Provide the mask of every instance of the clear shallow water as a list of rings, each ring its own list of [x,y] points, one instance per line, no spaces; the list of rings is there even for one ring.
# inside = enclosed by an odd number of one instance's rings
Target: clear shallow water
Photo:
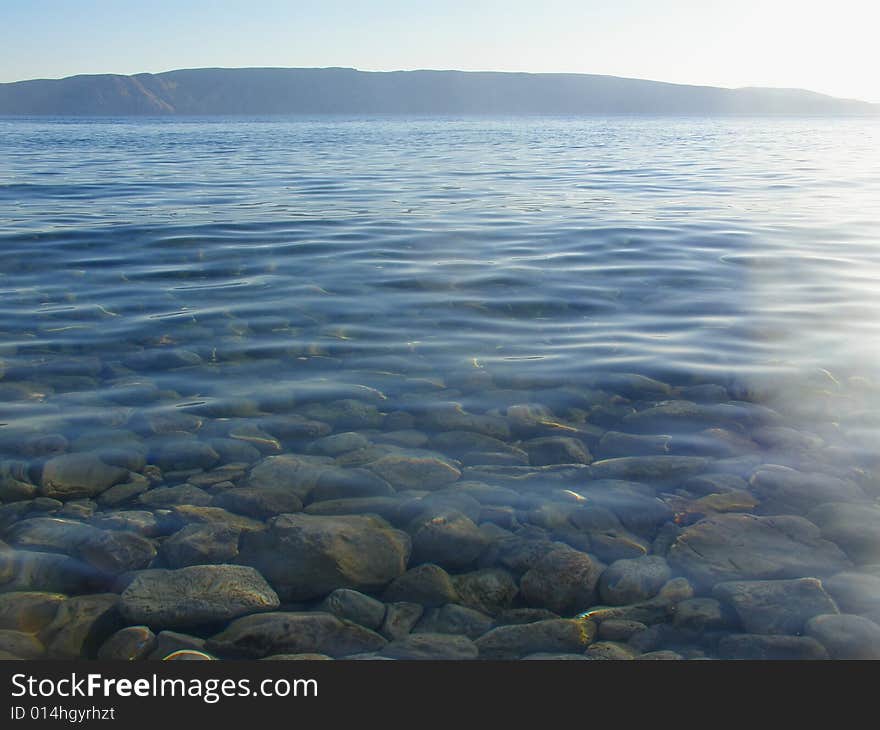
[[[672,608],[636,646],[710,656],[769,650],[767,641],[722,638],[769,633],[739,614],[752,610],[717,592],[719,580],[825,578],[842,613],[872,616],[880,607],[873,564],[880,561],[880,517],[875,518],[880,233],[880,127],[873,121],[646,119],[332,119],[0,120],[0,439],[4,540],[18,550],[68,555],[94,574],[91,584],[62,592],[122,592],[125,569],[242,561],[263,571],[285,608],[317,610],[328,586],[307,591],[240,541],[198,558],[170,558],[164,545],[189,521],[230,521],[222,514],[196,518],[180,505],[238,505],[231,512],[265,523],[272,515],[220,496],[223,492],[266,484],[258,469],[276,456],[305,455],[311,469],[345,469],[350,481],[377,475],[384,486],[317,489],[301,476],[271,483],[296,493],[310,515],[326,510],[381,513],[418,543],[419,520],[462,514],[466,531],[482,529],[479,554],[416,547],[407,564],[439,563],[454,576],[488,567],[505,569],[518,590],[506,608],[551,608],[566,618],[622,598],[596,578],[616,559],[656,554],[701,597],[721,602],[725,618],[676,626]],[[711,521],[720,514],[811,518],[823,540],[746,547],[767,564],[769,552],[821,554],[826,563],[712,572],[669,547],[690,528],[721,534]],[[525,543],[542,557],[565,545],[592,556],[594,569],[564,601],[533,585],[559,568],[503,556],[510,545]],[[70,523],[23,523],[28,519],[60,519],[143,534],[142,557],[112,569],[70,536]],[[91,472],[65,493],[51,478],[68,453],[91,454],[130,475],[109,474],[104,481],[135,486],[110,493]],[[152,625],[210,638],[224,621],[218,617]],[[431,462],[389,475],[377,462],[388,455]],[[383,497],[393,502],[317,507],[327,497]],[[325,435],[351,432],[367,440],[329,446],[312,443]],[[368,586],[350,578],[336,582],[382,598],[388,579]],[[56,590],[50,579],[33,577],[6,587]],[[807,615],[770,634],[803,635]],[[857,504],[861,522],[826,506]],[[64,622],[40,635],[52,650]],[[655,456],[697,456],[696,462],[656,462]],[[230,462],[237,465],[217,483],[209,475]],[[10,575],[34,557],[17,553]],[[845,652],[825,636],[823,647],[834,656]],[[802,605],[831,610],[811,593]],[[482,606],[496,624],[508,620]]]

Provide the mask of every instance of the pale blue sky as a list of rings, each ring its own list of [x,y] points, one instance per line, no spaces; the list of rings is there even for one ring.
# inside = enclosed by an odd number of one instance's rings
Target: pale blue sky
[[[365,70],[444,69],[598,73],[717,86],[778,86],[807,88],[835,95],[880,102],[877,43],[880,14],[876,0],[610,0],[438,0],[429,3],[422,0],[315,0],[308,2],[273,0],[153,0],[144,3],[125,0],[0,0],[0,81],[61,77],[81,73],[131,73],[211,66],[346,66]]]

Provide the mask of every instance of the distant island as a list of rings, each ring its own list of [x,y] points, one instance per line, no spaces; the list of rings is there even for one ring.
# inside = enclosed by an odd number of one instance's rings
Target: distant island
[[[880,105],[837,98],[799,89],[748,88],[734,89],[676,84],[600,75],[581,74],[436,71],[367,72],[345,68],[211,68],[128,75],[80,75],[58,80],[33,80],[0,84],[0,115],[115,116],[324,114],[495,115],[521,114],[580,115],[880,115]]]

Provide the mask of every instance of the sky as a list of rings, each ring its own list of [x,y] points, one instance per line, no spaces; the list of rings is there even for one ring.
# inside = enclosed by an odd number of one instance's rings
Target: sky
[[[57,78],[84,73],[152,73],[181,68],[271,66],[294,67],[342,66],[368,70],[442,69],[593,73],[725,87],[766,86],[809,89],[837,96],[880,102],[880,55],[877,51],[880,3],[875,0],[687,0],[408,0],[174,0],[0,0],[0,82],[39,78]]]

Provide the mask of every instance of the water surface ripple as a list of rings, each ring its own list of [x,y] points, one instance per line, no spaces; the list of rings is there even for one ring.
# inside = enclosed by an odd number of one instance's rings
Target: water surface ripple
[[[564,653],[619,658],[661,651],[685,657],[804,658],[880,655],[880,507],[877,438],[880,365],[880,126],[874,120],[543,118],[0,119],[0,604],[25,591],[107,600],[113,630],[189,631],[213,656],[239,657],[238,617],[270,609],[350,618],[371,636],[326,638],[316,646],[281,641],[271,652],[507,658]],[[159,620],[140,604],[171,599],[132,571],[243,564],[257,569],[254,604],[238,611],[224,593],[232,576],[208,574],[192,580],[218,594],[162,610]],[[348,565],[354,557],[330,556],[340,566],[334,576],[289,569],[319,548],[303,533],[347,531],[365,564],[382,549],[370,531],[404,542],[400,566]],[[423,613],[405,631],[393,626],[392,608],[373,626],[332,590],[356,589],[391,606],[419,603]],[[104,656],[107,632],[72,649],[60,619],[34,630],[48,656]],[[512,636],[508,626],[557,616],[599,629],[590,647],[564,634],[565,625],[534,628],[534,637]],[[442,600],[396,576],[427,564],[451,574],[455,589]],[[501,569],[511,594],[495,605],[472,585]],[[341,526],[330,515],[380,514],[379,523]],[[271,555],[297,545],[288,562]],[[216,602],[206,616],[191,605]]]

